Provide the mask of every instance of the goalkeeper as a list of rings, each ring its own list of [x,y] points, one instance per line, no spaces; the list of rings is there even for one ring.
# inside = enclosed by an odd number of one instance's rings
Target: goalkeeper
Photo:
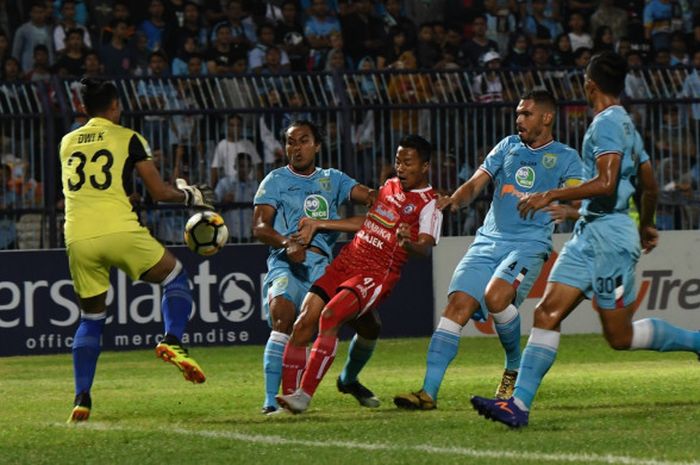
[[[212,208],[213,192],[207,186],[190,186],[178,178],[176,189],[163,181],[152,159],[149,145],[139,133],[118,124],[121,112],[116,85],[108,81],[82,79],[80,91],[85,112],[90,119],[84,126],[64,136],[60,145],[60,154],[63,190],[65,198],[65,239],[70,271],[81,310],[80,323],[75,334],[72,351],[75,383],[75,399],[69,422],[87,421],[92,406],[90,392],[100,351],[100,341],[106,318],[106,295],[110,285],[109,274],[112,267],[121,269],[132,278],[160,284],[163,288],[161,305],[165,329],[164,337],[155,350],[158,357],[176,366],[188,381],[203,383],[206,377],[197,363],[180,344],[192,306],[192,298],[187,275],[181,263],[142,227],[132,209],[125,187],[135,168],[154,200],[179,203],[192,207]]]

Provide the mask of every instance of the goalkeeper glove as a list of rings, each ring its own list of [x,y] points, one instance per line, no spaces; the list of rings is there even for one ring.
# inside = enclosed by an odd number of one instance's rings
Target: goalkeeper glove
[[[212,210],[214,209],[213,205],[215,201],[214,191],[208,186],[204,184],[194,185],[188,185],[184,179],[178,178],[176,181],[176,187],[185,194],[185,205],[189,207],[201,207]]]

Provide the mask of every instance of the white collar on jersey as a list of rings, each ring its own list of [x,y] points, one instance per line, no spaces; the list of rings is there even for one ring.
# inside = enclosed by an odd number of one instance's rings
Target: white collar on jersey
[[[322,168],[316,167],[315,167],[314,171],[311,173],[307,175],[295,172],[289,165],[285,165],[285,167],[289,172],[295,176],[303,178],[309,178],[315,175]]]
[[[552,140],[545,144],[537,148],[533,148],[526,143],[523,142],[524,145],[531,151],[538,151],[546,148],[553,144],[555,141],[553,138]]]

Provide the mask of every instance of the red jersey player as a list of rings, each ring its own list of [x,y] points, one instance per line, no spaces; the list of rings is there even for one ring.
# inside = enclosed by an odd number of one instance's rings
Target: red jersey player
[[[390,292],[399,279],[401,270],[410,253],[427,256],[438,240],[443,215],[436,206],[436,193],[428,183],[431,151],[431,144],[420,136],[408,135],[401,140],[397,149],[395,163],[396,177],[388,180],[381,188],[373,205],[366,216],[341,220],[307,221],[302,223],[300,240],[304,241],[317,229],[330,229],[342,231],[357,231],[352,241],[344,247],[322,276],[314,284],[307,295],[285,351],[283,361],[283,395],[276,396],[280,405],[291,412],[300,413],[306,410],[317,387],[334,360],[339,330],[343,324],[356,322],[366,318]],[[310,359],[306,362],[306,347],[315,333],[317,323],[319,334],[312,348]],[[350,392],[362,402],[357,393],[344,390],[338,385],[342,392]],[[300,386],[296,389],[302,371]]]

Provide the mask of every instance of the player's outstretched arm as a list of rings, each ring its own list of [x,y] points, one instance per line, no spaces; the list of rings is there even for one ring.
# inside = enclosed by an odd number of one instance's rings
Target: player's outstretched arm
[[[161,202],[183,203],[188,206],[213,209],[214,198],[214,194],[210,187],[204,185],[194,186],[187,185],[185,181],[181,179],[177,179],[177,189],[163,181],[157,168],[152,160],[144,160],[136,163],[135,167],[139,175],[142,179],[150,195],[155,201]]]
[[[419,256],[426,257],[430,255],[432,248],[436,245],[434,237],[428,234],[423,233],[419,233],[416,241],[411,241],[411,234],[410,227],[407,223],[402,223],[397,230],[398,244],[411,254]]]
[[[647,253],[654,249],[657,245],[659,236],[654,221],[659,189],[650,162],[648,161],[639,165],[638,171],[639,189],[641,192],[641,198],[639,211],[640,217],[640,237],[642,249]]]
[[[464,183],[449,197],[445,196],[439,198],[437,202],[437,206],[441,211],[449,205],[452,212],[456,212],[463,206],[469,205],[481,192],[491,179],[488,173],[482,169],[477,169],[470,179]]]
[[[533,217],[535,212],[556,201],[567,201],[580,200],[600,196],[611,196],[616,189],[621,160],[620,154],[611,152],[599,155],[596,160],[597,176],[576,186],[565,187],[544,192],[526,195],[519,201],[518,206],[521,218]]]
[[[313,237],[317,231],[321,230],[354,233],[361,229],[366,216],[355,216],[347,218],[332,220],[318,220],[307,217],[303,217],[299,222],[298,231],[291,236],[292,239],[306,246],[310,244]]]
[[[377,195],[377,191],[366,186],[362,184],[356,184],[352,189],[350,195],[351,200],[355,203],[364,205],[369,208],[373,204],[376,199]]]
[[[276,214],[276,209],[270,205],[260,204],[255,206],[253,214],[253,235],[257,240],[274,248],[284,248],[288,257],[292,262],[301,263],[305,260],[305,250],[304,246],[292,238],[283,235],[276,231],[272,225]]]

